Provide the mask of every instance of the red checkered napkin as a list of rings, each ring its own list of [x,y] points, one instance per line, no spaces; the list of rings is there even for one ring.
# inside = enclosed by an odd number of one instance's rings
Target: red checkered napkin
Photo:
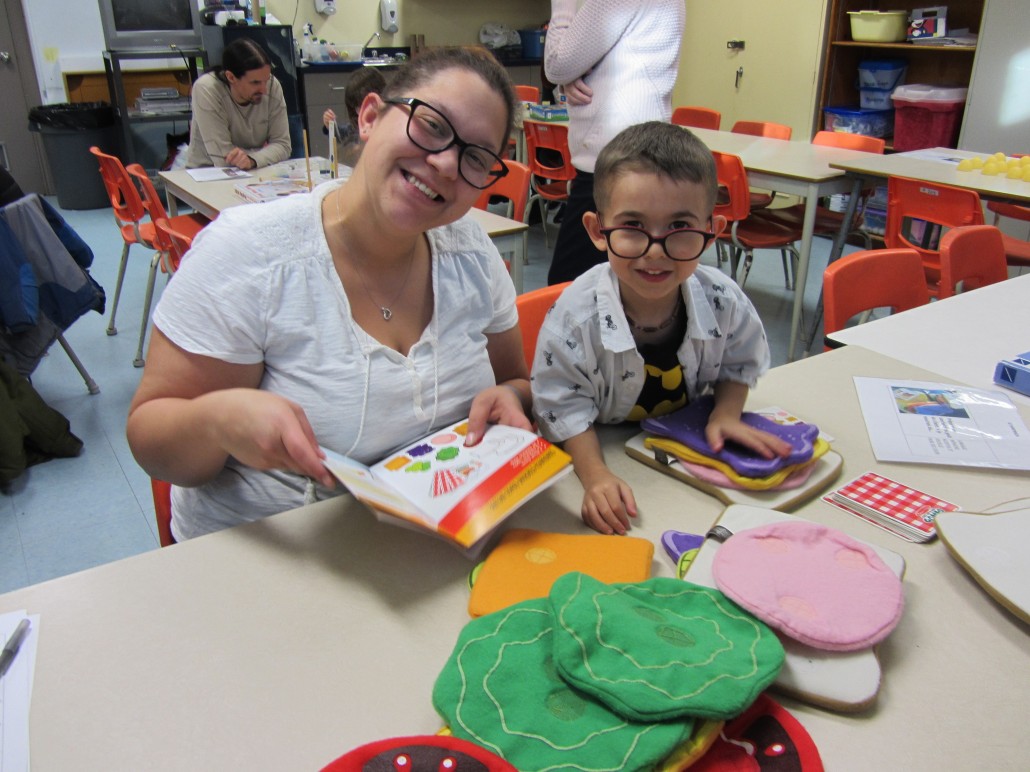
[[[873,472],[867,472],[844,486],[823,497],[824,501],[860,517],[907,540],[915,542],[929,541],[936,535],[934,519],[940,512],[957,510],[958,506],[917,490]]]

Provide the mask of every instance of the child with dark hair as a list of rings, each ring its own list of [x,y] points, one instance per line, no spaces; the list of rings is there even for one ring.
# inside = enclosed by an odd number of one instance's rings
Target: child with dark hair
[[[357,119],[358,111],[366,96],[370,93],[380,94],[386,87],[386,80],[377,67],[362,67],[351,77],[346,86],[344,102],[348,120],[347,125],[336,124],[337,138],[339,142],[339,159],[345,165],[353,167],[360,155],[363,145],[357,129]],[[323,113],[324,132],[328,134],[329,123],[338,119],[335,113],[330,107]]]

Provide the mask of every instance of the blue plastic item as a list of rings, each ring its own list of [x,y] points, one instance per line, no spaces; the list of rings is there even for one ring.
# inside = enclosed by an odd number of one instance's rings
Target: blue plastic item
[[[866,110],[854,107],[826,107],[824,111],[824,130],[860,134],[875,137],[887,137],[893,133],[894,123],[894,110]]]
[[[996,367],[993,380],[997,384],[1021,393],[1030,396],[1030,352],[1024,352],[1009,360],[1001,360]]]
[[[858,67],[859,77],[858,87],[863,88],[871,88],[892,90],[903,82],[907,68],[907,61],[903,59],[885,59],[883,60],[867,60],[860,62]]]

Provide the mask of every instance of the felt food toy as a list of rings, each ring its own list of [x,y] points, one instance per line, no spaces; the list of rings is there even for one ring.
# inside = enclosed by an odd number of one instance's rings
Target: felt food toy
[[[903,610],[903,593],[900,579],[870,547],[835,529],[805,521],[775,523],[738,532],[727,540],[715,555],[711,570],[716,586],[735,602],[789,637],[816,648],[831,651],[855,651],[867,648],[884,639],[897,625]]]
[[[641,583],[607,585],[581,573],[571,573],[558,580],[551,589],[550,600],[555,619],[554,660],[562,679],[623,715],[641,721],[660,721],[688,715],[710,719],[729,719],[739,714],[775,679],[784,661],[784,649],[775,634],[764,624],[732,603],[720,592],[671,578],[654,578]]]
[[[433,704],[456,737],[469,740],[501,756],[520,770],[580,771],[588,768],[593,772],[650,769],[691,736],[694,724],[692,719],[654,723],[638,723],[618,714],[602,703],[574,689],[560,678],[553,660],[554,621],[547,598],[527,601],[470,621],[461,632],[451,656],[438,677],[432,694]]]
[[[449,736],[439,735],[425,735],[380,740],[356,748],[327,765],[321,772],[377,772],[381,770],[404,770],[408,772],[438,772],[443,769],[449,772],[518,772],[516,768],[501,758],[470,742]]]
[[[745,477],[765,477],[786,467],[804,463],[812,458],[815,441],[819,433],[818,427],[805,423],[786,425],[776,423],[758,414],[746,412],[741,417],[744,423],[779,437],[791,445],[792,451],[785,457],[766,459],[744,447],[728,442],[720,452],[714,454],[705,437],[704,431],[714,406],[714,398],[709,395],[695,400],[684,408],[657,418],[647,418],[641,422],[641,428],[646,432],[675,440],[705,456],[717,459],[730,467],[738,474]]]

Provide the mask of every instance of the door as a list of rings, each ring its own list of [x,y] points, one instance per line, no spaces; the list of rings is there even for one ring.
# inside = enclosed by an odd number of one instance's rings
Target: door
[[[0,92],[4,105],[0,112],[0,163],[7,168],[23,190],[27,192],[52,193],[53,189],[45,176],[39,136],[28,132],[28,112],[30,107],[40,104],[36,75],[29,47],[27,29],[20,0],[0,0]]]
[[[793,139],[810,139],[815,129],[815,117],[821,55],[825,33],[826,3],[812,0],[779,0],[773,3],[756,0],[686,0],[687,17],[680,63],[680,70],[673,96],[673,106],[696,105],[712,108],[722,112],[721,128],[728,131],[737,120],[770,121],[790,125],[793,130]],[[727,47],[732,40],[739,47]]]

